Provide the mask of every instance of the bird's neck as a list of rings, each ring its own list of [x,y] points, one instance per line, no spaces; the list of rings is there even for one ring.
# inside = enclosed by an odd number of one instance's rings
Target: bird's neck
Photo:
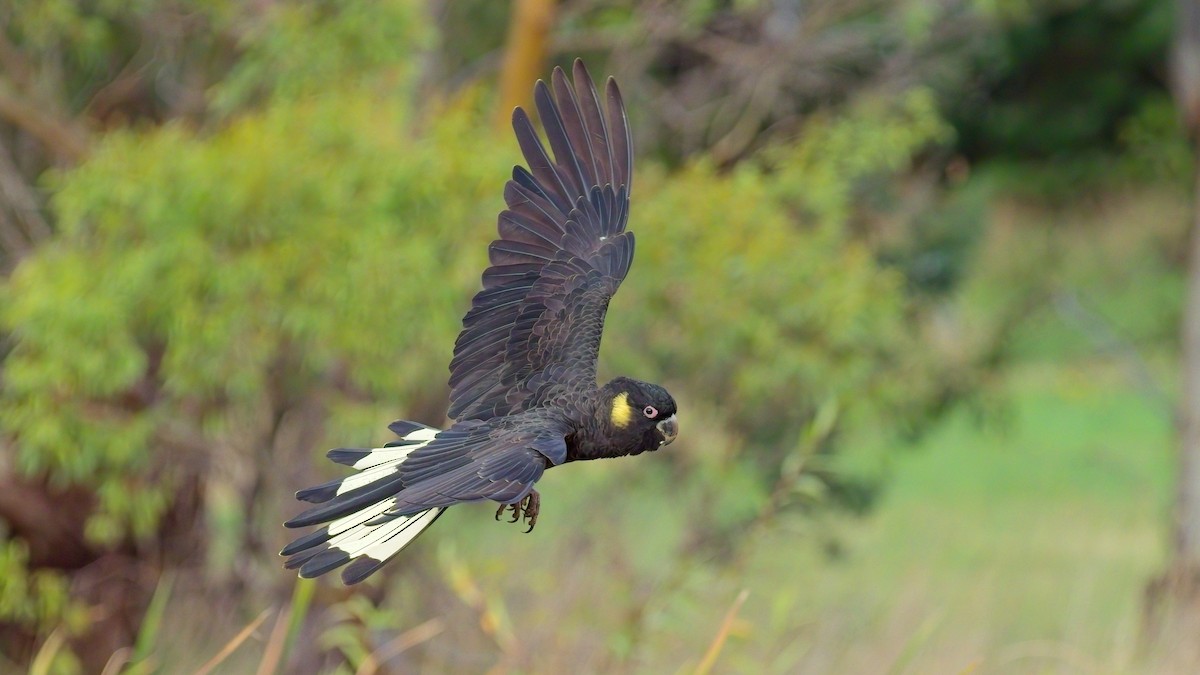
[[[631,433],[633,420],[620,412],[620,394],[614,394],[601,387],[595,408],[587,413],[577,433],[567,439],[568,453],[568,461],[621,457],[640,453],[640,440],[636,433]],[[614,404],[619,412],[614,414]]]

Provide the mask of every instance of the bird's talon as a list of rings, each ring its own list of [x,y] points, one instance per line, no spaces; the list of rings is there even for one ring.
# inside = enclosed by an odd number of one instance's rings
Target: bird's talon
[[[497,510],[495,515],[496,521],[508,509],[512,509],[512,516],[508,522],[516,523],[523,520],[528,526],[525,532],[530,533],[536,525],[540,508],[540,496],[536,491],[532,491],[519,501],[511,504],[502,504]]]
[[[540,495],[535,491],[531,491],[529,495],[525,498],[524,516],[528,526],[526,533],[532,532],[536,524],[540,510]]]

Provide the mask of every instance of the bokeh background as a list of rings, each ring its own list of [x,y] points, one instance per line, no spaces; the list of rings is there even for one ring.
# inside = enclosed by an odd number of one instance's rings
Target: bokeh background
[[[1200,91],[1195,3],[1148,0],[370,0],[5,0],[0,18],[0,671],[41,673],[710,673],[1196,673],[1200,518],[1176,467],[1200,453],[1184,414],[1199,406],[1200,324],[1188,283],[1195,158],[1188,132]],[[322,457],[328,447],[382,443],[393,418],[443,425],[451,347],[485,262],[504,183],[519,154],[506,121],[537,79],[578,57],[623,86],[638,153],[631,226],[639,235],[638,259],[610,312],[600,371],[664,383],[680,401],[683,435],[665,453],[557,468],[539,483],[545,509],[534,533],[494,522],[488,505],[457,507],[370,583],[349,590],[328,581],[298,583],[275,553],[292,535],[278,524],[300,510],[291,492],[341,473]]]

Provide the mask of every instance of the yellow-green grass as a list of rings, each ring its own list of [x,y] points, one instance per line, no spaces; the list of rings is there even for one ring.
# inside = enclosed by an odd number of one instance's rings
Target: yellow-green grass
[[[715,673],[1148,673],[1138,650],[1142,588],[1165,561],[1173,447],[1168,413],[1129,382],[1123,365],[1092,360],[1069,365],[1027,364],[1012,368],[1001,386],[1009,411],[981,427],[967,409],[952,413],[911,449],[879,448],[890,460],[889,479],[874,510],[864,517],[789,512],[739,539],[728,555],[689,551],[686,531],[695,526],[699,477],[647,470],[651,457],[561,469],[541,485],[548,511],[532,536],[493,522],[486,506],[454,509],[396,565],[395,590],[370,621],[363,652],[379,649],[397,635],[435,618],[442,629],[406,654],[405,666],[439,672],[481,672],[499,664],[506,672],[690,672],[703,662]],[[236,651],[222,667],[247,668],[262,659],[264,633]],[[244,623],[232,622],[206,646],[175,644],[199,664]],[[743,589],[750,593],[731,621],[725,620]],[[714,659],[705,660],[719,633],[725,639]]]
[[[894,477],[875,512],[863,521],[838,523],[845,550],[836,559],[817,554],[813,547],[798,547],[781,531],[766,532],[757,543],[747,581],[752,593],[746,616],[768,611],[775,588],[792,595],[794,635],[777,635],[773,647],[753,646],[755,630],[748,631],[743,647],[765,656],[792,641],[792,663],[778,663],[780,673],[793,665],[803,672],[1136,672],[1141,588],[1164,561],[1172,453],[1169,419],[1163,411],[1124,384],[1115,368],[1091,364],[1077,367],[1029,366],[1016,370],[1007,387],[1013,413],[1002,426],[982,429],[965,413],[953,415],[914,450],[896,461]],[[779,555],[787,547],[797,551],[794,557]]]

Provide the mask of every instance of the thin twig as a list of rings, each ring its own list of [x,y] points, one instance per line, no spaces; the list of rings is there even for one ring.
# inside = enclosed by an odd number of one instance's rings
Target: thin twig
[[[51,671],[51,667],[55,659],[65,644],[65,639],[62,628],[60,627],[53,630],[33,659],[29,667],[29,675],[45,675]]]
[[[124,667],[129,664],[133,651],[131,647],[123,647],[113,652],[109,658],[100,675],[116,675],[121,672]]]
[[[292,608],[290,603],[287,608],[279,614],[275,625],[269,638],[261,661],[256,675],[272,675],[278,671],[278,667],[283,655],[283,650],[288,630]]]
[[[445,628],[444,622],[437,618],[433,618],[415,627],[401,633],[370,654],[356,671],[356,675],[374,675],[378,672],[380,665],[409,649],[431,639],[442,632]]]
[[[694,675],[705,675],[710,672],[716,662],[731,631],[739,611],[749,594],[749,589],[743,589],[738,595],[724,617],[718,630],[700,663],[694,671]]]
[[[208,675],[242,644],[266,619],[272,610],[262,611],[257,618],[245,627],[214,656],[196,671],[194,675]]]

